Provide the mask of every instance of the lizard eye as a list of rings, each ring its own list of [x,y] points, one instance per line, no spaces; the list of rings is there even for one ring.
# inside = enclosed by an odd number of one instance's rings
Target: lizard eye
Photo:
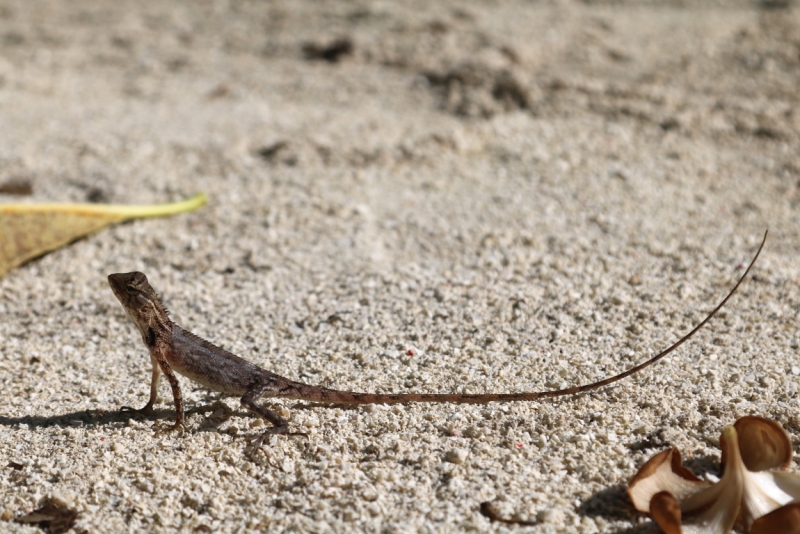
[[[125,288],[128,293],[133,293],[137,292],[137,288],[133,285],[131,284],[127,284],[126,283]]]

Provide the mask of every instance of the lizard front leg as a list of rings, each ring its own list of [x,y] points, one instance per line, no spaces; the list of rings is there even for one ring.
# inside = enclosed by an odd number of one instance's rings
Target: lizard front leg
[[[148,403],[143,408],[138,409],[127,406],[120,408],[124,411],[131,411],[145,413],[151,413],[157,398],[157,393],[158,385],[161,374],[161,370],[156,360],[151,356],[152,372],[150,390],[150,397]]]
[[[265,408],[257,403],[258,400],[270,392],[274,392],[274,385],[268,384],[257,384],[247,391],[240,401],[242,405],[255,414],[269,421],[274,426],[264,431],[255,441],[250,454],[251,459],[261,447],[268,436],[283,434],[308,436],[304,433],[289,433],[289,422],[279,415]]]
[[[178,380],[167,359],[166,352],[172,349],[156,343],[151,349],[151,356],[166,377],[172,389],[176,412],[176,417],[175,424],[171,427],[164,429],[164,431],[185,430],[184,421],[184,407],[181,389]]]

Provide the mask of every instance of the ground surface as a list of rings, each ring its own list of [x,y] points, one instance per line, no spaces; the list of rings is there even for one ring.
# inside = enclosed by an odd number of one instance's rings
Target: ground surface
[[[775,417],[800,444],[798,332],[800,224],[800,8],[764,11],[749,3],[668,2],[252,2],[0,1],[0,181],[21,176],[34,181],[34,201],[166,202],[206,191],[211,203],[190,215],[118,225],[8,273],[0,282],[0,514],[19,517],[53,495],[80,512],[77,528],[95,532],[240,532],[245,530],[443,532],[520,530],[487,521],[477,504],[492,500],[503,515],[539,521],[531,532],[652,532],[649,522],[636,518],[623,486],[648,457],[674,443],[701,469],[718,461],[718,433],[742,414]],[[150,368],[144,346],[104,280],[111,271],[145,271],[180,324],[254,362],[293,379],[360,391],[477,392],[551,389],[598,379],[644,360],[690,329],[733,284],[768,226],[771,235],[753,275],[719,318],[667,360],[615,386],[575,398],[518,404],[377,406],[353,409],[264,401],[309,437],[275,439],[254,463],[247,459],[248,442],[262,427],[237,404],[182,382],[191,413],[187,436],[154,436],[153,424],[174,417],[168,385],[153,417],[130,416],[119,407],[146,403]],[[2,530],[24,532],[31,528],[2,522]]]

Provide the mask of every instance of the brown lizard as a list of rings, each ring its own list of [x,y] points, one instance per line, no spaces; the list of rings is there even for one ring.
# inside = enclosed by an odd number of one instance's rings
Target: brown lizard
[[[496,401],[523,401],[571,395],[596,389],[627,377],[651,365],[670,353],[694,335],[722,308],[742,283],[759,256],[767,237],[766,232],[757,252],[744,273],[720,304],[709,313],[705,319],[672,345],[652,358],[617,375],[586,385],[579,385],[564,389],[539,392],[460,394],[429,394],[423,393],[389,394],[358,393],[305,384],[280,376],[241,358],[185,330],[170,320],[168,313],[144,274],[140,272],[111,274],[107,277],[111,288],[138,329],[151,357],[152,375],[149,401],[140,411],[151,412],[156,401],[158,381],[162,373],[166,376],[172,389],[176,410],[176,422],[170,429],[183,429],[184,405],[176,372],[210,389],[224,394],[241,396],[241,405],[273,424],[256,440],[253,452],[258,451],[267,435],[288,433],[289,425],[283,417],[256,403],[262,397],[286,398],[340,404],[390,404],[412,402],[451,403],[486,403]]]

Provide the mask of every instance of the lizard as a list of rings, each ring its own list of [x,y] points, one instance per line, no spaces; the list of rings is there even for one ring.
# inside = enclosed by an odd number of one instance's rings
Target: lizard
[[[486,403],[498,401],[526,401],[572,395],[594,390],[618,381],[638,372],[662,359],[688,340],[713,318],[734,294],[747,276],[760,254],[767,237],[766,233],[755,255],[745,271],[724,299],[699,323],[688,333],[664,350],[644,362],[614,376],[585,385],[578,385],[558,390],[509,393],[418,393],[386,394],[353,392],[306,384],[276,374],[227,351],[184,329],[171,320],[167,310],[142,272],[117,273],[108,275],[108,281],[115,295],[138,330],[150,355],[152,370],[149,402],[139,410],[127,407],[122,409],[151,413],[157,398],[158,383],[162,372],[166,377],[172,390],[176,413],[175,423],[169,430],[184,430],[184,403],[176,372],[214,391],[241,397],[241,404],[254,414],[270,422],[272,426],[258,437],[252,450],[254,455],[269,435],[290,434],[288,421],[278,414],[263,407],[257,402],[263,397],[294,399],[333,404],[393,404],[415,402],[440,403]]]

